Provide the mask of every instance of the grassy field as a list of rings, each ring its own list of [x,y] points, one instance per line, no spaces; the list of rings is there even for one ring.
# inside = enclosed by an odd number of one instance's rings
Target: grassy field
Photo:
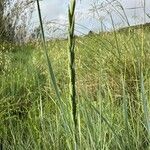
[[[7,150],[39,150],[53,150],[74,149],[77,145],[77,149],[84,150],[143,150],[150,149],[149,143],[150,129],[149,103],[150,95],[150,32],[149,27],[141,27],[137,29],[130,28],[108,33],[94,34],[82,37],[77,37],[75,50],[76,56],[76,78],[77,100],[77,118],[78,122],[77,129],[77,140],[74,134],[74,127],[71,108],[71,103],[69,99],[68,53],[67,40],[62,40],[56,39],[47,43],[48,47],[48,54],[51,61],[62,101],[58,101],[50,77],[42,46],[39,41],[20,46],[4,43],[0,43],[0,134],[0,147]]]
[[[96,34],[92,34],[82,37],[76,37],[75,56],[76,54],[76,78],[77,100],[77,130],[74,132],[74,124],[72,114],[72,105],[69,96],[69,87],[70,81],[68,73],[68,41],[58,39],[47,42],[48,48],[48,54],[52,64],[60,96],[59,100],[51,79],[49,70],[45,59],[43,47],[37,42],[29,43],[25,45],[17,46],[6,42],[0,44],[0,134],[0,149],[15,150],[32,150],[45,149],[60,150],[64,149],[99,150],[143,150],[150,149],[149,141],[150,137],[150,116],[149,111],[150,89],[150,29],[148,24],[143,26],[124,28],[118,31]]]

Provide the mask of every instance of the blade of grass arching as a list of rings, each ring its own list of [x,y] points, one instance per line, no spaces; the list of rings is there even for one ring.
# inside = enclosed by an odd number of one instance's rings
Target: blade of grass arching
[[[56,81],[55,75],[52,67],[51,62],[49,58],[48,53],[46,41],[45,37],[43,24],[41,12],[40,7],[39,0],[37,0],[37,6],[38,10],[39,18],[41,29],[42,36],[43,46],[44,50],[47,63],[50,77],[50,79],[52,82],[52,84],[53,86],[57,97],[56,102],[58,109],[59,107],[59,112],[61,116],[62,122],[61,122],[65,130],[65,132],[72,135],[72,128],[70,126],[69,122],[67,118],[68,116],[68,112],[65,112],[68,110],[64,102],[62,101],[59,91]]]
[[[41,12],[39,1],[40,0],[37,0],[37,4],[39,19],[41,28],[41,32],[42,36],[43,46],[45,53],[46,58],[48,66],[49,72],[51,79],[52,82],[56,93],[57,97],[59,101],[59,103],[60,101],[62,105],[62,102],[58,88],[56,81],[56,80],[53,69],[51,63],[50,59],[49,59],[47,47],[45,37],[43,24]]]
[[[118,15],[121,16],[121,18],[125,21],[126,21],[127,24],[128,24],[128,26],[130,26],[128,18],[127,18],[127,16],[123,7],[122,4],[119,1],[116,1],[119,5],[120,8],[122,9],[123,12],[123,14],[119,11],[117,7],[107,0],[106,0],[111,5]],[[115,1],[115,0],[114,0]],[[124,16],[123,16],[124,15]]]
[[[130,28],[130,24],[126,13],[124,8],[120,3],[120,8],[121,8],[125,17],[125,19],[127,23],[127,24]]]

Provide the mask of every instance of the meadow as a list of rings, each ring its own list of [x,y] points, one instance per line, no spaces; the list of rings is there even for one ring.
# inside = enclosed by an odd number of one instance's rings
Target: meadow
[[[74,11],[75,7],[72,3],[69,13],[69,34],[68,39],[55,39],[48,41],[45,40],[40,12],[39,15],[43,39],[19,45],[8,42],[1,42],[0,45],[0,140],[0,150],[11,150],[73,150],[71,149],[83,150],[146,150],[150,149],[149,141],[150,137],[150,120],[149,109],[150,87],[150,34],[149,36],[150,28],[149,24],[125,28],[118,30],[96,34],[93,33],[85,36],[76,36],[74,44]],[[68,48],[70,53],[68,58]],[[74,68],[74,60],[75,62],[75,71]],[[75,50],[75,57],[73,51],[73,50]]]
[[[144,150],[149,148],[149,135],[150,133],[149,116],[150,78],[150,52],[149,50],[150,46],[149,27],[144,27],[137,29],[118,31],[107,33],[89,35],[82,37],[76,37],[76,46],[75,50],[76,56],[76,69],[77,109],[78,130],[77,135],[77,145],[78,149],[100,149],[104,150],[111,149],[135,149]],[[47,42],[49,57],[51,61],[62,101],[57,101],[57,97],[50,78],[49,73],[43,52],[43,48],[39,42],[35,42],[24,45],[18,46],[6,43],[1,44],[0,52],[0,128],[1,146],[5,149],[16,149],[20,150],[25,149],[75,149],[76,138],[74,135],[74,128],[69,95],[68,63],[67,40],[61,40],[58,39]]]

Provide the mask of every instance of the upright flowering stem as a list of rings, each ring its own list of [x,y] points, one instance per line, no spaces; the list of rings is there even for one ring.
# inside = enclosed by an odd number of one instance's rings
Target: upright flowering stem
[[[70,11],[68,12],[69,18],[69,26],[68,31],[69,29],[68,41],[69,57],[69,71],[70,87],[70,99],[72,103],[72,112],[75,128],[77,127],[77,110],[76,93],[76,89],[75,82],[76,78],[75,69],[75,37],[74,33],[75,25],[75,12],[76,0],[70,0],[70,5],[68,10]]]

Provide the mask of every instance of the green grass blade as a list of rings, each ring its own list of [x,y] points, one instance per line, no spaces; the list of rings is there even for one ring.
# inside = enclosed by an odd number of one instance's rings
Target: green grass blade
[[[40,0],[37,0],[37,6],[38,10],[39,18],[41,29],[42,38],[43,42],[43,46],[45,53],[48,66],[49,72],[51,79],[52,82],[56,93],[57,97],[60,103],[61,102],[62,102],[58,88],[56,81],[55,75],[52,67],[50,59],[49,59],[47,47],[45,37],[43,24],[41,12],[39,1]]]

